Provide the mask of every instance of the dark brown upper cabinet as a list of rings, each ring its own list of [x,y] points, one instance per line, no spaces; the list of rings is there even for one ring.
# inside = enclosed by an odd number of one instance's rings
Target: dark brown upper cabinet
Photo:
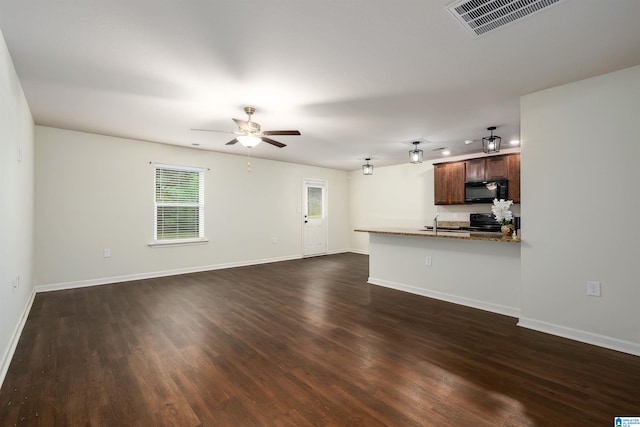
[[[485,174],[485,179],[489,180],[502,179],[508,179],[508,173],[507,156],[503,155],[499,156],[486,157]]]
[[[434,167],[434,204],[441,205],[464,204],[464,190],[465,168],[464,162],[436,164]]]
[[[465,182],[475,182],[487,180],[506,179],[508,178],[508,166],[506,156],[502,155],[489,157],[472,159],[465,161]]]
[[[513,200],[514,203],[520,203],[521,199],[520,188],[520,168],[521,154],[513,154],[505,156],[507,159],[508,169],[508,173],[509,199]]]
[[[465,168],[465,182],[472,182],[483,181],[485,178],[485,158],[478,158],[476,159],[471,159],[464,162]]]
[[[520,203],[520,154],[505,154],[448,163],[442,163],[434,165],[434,204],[439,205],[464,204],[464,192],[465,182],[474,182],[490,180],[508,180],[509,198],[515,203]]]

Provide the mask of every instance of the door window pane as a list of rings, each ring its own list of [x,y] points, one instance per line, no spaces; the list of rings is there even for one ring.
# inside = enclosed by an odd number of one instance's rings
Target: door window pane
[[[308,187],[307,199],[308,219],[323,219],[323,188],[319,187]]]

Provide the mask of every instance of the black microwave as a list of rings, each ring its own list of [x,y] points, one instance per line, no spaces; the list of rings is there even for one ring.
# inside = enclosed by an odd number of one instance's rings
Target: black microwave
[[[494,199],[508,199],[508,180],[497,180],[495,181],[471,182],[465,183],[465,203],[492,203]]]

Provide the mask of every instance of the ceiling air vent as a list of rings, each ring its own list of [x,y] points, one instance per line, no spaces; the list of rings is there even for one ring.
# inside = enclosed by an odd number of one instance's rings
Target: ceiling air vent
[[[461,1],[457,1],[446,8],[464,27],[475,39],[502,27],[522,19],[563,1],[565,0],[465,0]]]

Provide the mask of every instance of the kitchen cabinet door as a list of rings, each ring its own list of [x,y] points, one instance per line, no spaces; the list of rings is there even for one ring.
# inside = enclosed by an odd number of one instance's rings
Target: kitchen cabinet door
[[[520,203],[521,199],[520,190],[520,167],[521,155],[519,154],[507,155],[508,173],[508,183],[509,199],[516,203]]]
[[[464,204],[464,192],[465,166],[464,162],[455,162],[453,163],[438,164],[434,166],[434,204],[441,205]]]
[[[465,167],[464,178],[465,182],[472,182],[483,181],[485,178],[485,158],[479,158],[475,159],[471,159],[464,162]]]
[[[499,156],[486,157],[485,170],[485,179],[489,180],[502,179],[508,179],[508,163],[507,158],[508,156],[501,155]]]

